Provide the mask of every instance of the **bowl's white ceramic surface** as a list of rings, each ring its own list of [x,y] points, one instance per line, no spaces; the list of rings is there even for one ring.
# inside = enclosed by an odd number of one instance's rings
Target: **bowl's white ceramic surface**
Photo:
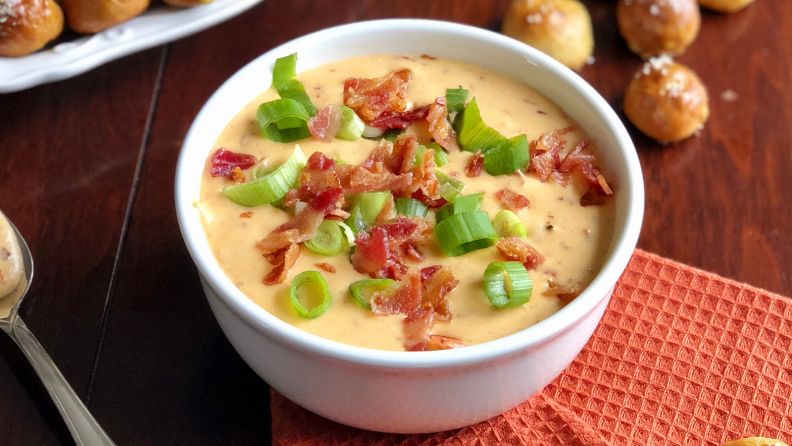
[[[622,123],[605,101],[583,79],[539,51],[500,35],[477,28],[443,22],[416,20],[386,20],[346,25],[321,31],[289,42],[257,58],[228,80],[209,100],[195,120],[185,140],[177,168],[176,189],[177,212],[184,240],[200,273],[206,296],[223,331],[244,360],[277,391],[313,412],[345,424],[371,430],[408,433],[440,431],[464,426],[493,417],[523,402],[560,374],[585,345],[600,319],[614,287],[636,244],[643,214],[644,194],[640,165],[632,143]],[[606,264],[589,287],[575,300],[553,316],[522,332],[480,345],[438,352],[385,352],[349,346],[308,334],[268,314],[245,297],[220,270],[209,248],[195,209],[203,166],[215,140],[231,117],[271,84],[271,70],[275,59],[295,52],[299,54],[298,72],[341,59],[379,53],[426,54],[470,63],[520,79],[555,101],[599,144],[600,161],[616,191],[616,228]]]
[[[123,23],[98,33],[59,43],[49,48],[24,57],[0,57],[0,93],[14,92],[46,83],[73,77],[112,60],[193,34],[242,13],[263,0],[216,0],[210,3],[187,8],[179,8],[162,5],[152,7],[141,15]]]

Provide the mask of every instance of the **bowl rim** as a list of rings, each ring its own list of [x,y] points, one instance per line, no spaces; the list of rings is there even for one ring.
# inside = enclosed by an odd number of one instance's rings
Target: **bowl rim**
[[[520,352],[553,339],[579,322],[612,290],[630,260],[639,236],[644,211],[644,188],[640,162],[630,137],[621,120],[598,92],[575,73],[543,53],[518,41],[488,30],[458,23],[423,19],[387,19],[351,23],[320,30],[279,45],[251,61],[222,84],[204,105],[191,125],[180,152],[176,171],[175,198],[178,221],[184,242],[196,267],[223,304],[255,330],[292,349],[355,363],[381,367],[407,369],[420,368],[443,368],[488,361]],[[223,95],[230,85],[256,62],[277,55],[290,54],[316,42],[325,42],[350,34],[366,34],[407,28],[412,32],[441,32],[473,38],[523,54],[526,58],[544,66],[570,88],[575,89],[601,116],[617,143],[619,153],[627,167],[619,193],[627,194],[627,215],[622,233],[614,232],[615,244],[612,252],[591,284],[574,300],[556,313],[534,325],[516,333],[494,340],[460,349],[426,352],[392,352],[353,346],[322,338],[304,331],[277,318],[255,304],[232,284],[213,259],[205,259],[197,255],[196,237],[203,235],[202,225],[194,217],[194,187],[185,180],[188,148],[197,142],[194,134],[203,117]]]

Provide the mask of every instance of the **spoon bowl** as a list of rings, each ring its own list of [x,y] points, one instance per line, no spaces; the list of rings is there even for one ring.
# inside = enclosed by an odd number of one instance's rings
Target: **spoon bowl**
[[[24,267],[22,277],[14,290],[8,295],[0,298],[0,328],[10,336],[23,352],[40,378],[66,423],[75,441],[78,446],[115,445],[94,418],[63,376],[57,367],[18,314],[18,310],[32,283],[33,271],[33,260],[29,247],[16,226],[0,212],[0,222],[7,221],[16,235]]]

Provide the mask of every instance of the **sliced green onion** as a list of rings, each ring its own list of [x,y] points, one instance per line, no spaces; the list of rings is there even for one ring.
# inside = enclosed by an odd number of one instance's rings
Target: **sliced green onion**
[[[530,158],[526,134],[522,134],[510,139],[505,143],[492,150],[488,151],[484,157],[483,167],[491,176],[508,174],[525,168],[530,162]]]
[[[347,224],[343,222],[337,221],[336,224],[341,228],[349,246],[353,248],[356,245],[355,240],[355,234],[351,228]]]
[[[274,64],[272,84],[282,99],[292,99],[300,103],[305,109],[309,115],[309,117],[314,116],[317,112],[301,82],[296,79],[296,70],[297,54],[295,53],[288,56],[277,59]]]
[[[288,191],[298,182],[300,172],[308,161],[298,145],[295,145],[295,149],[287,161],[270,172],[252,181],[245,183],[224,188],[221,192],[228,198],[238,204],[250,207],[276,202],[285,196]]]
[[[333,160],[336,161],[337,164],[342,165],[348,164],[348,163],[341,159],[337,157],[334,157]]]
[[[500,238],[504,238],[513,236],[524,237],[528,235],[527,229],[514,212],[507,210],[501,210],[496,216],[493,222],[493,226],[497,234]]]
[[[353,231],[358,232],[362,230],[366,230],[375,222],[376,218],[380,213],[384,207],[390,192],[369,192],[367,193],[362,193],[350,198],[350,202],[354,203],[350,211],[350,216],[346,221]]]
[[[468,90],[461,87],[457,89],[446,89],[446,103],[448,113],[454,113],[461,112],[465,108],[465,104],[468,94]]]
[[[425,219],[428,213],[428,206],[422,202],[408,197],[400,197],[395,200],[395,204],[396,214],[403,215],[410,217],[420,216],[421,218]]]
[[[508,140],[483,122],[475,98],[473,98],[463,111],[457,115],[454,124],[459,144],[462,149],[472,152],[480,150],[484,155],[490,150],[506,142]]]
[[[364,289],[369,288],[373,288],[372,292],[380,291],[384,291],[395,283],[395,281],[390,279],[368,279],[355,282],[349,286],[350,293],[353,299],[357,304],[366,309],[371,310],[371,304],[364,298],[363,293]]]
[[[484,286],[485,292],[491,304],[496,308],[500,309],[517,307],[527,303],[530,299],[532,291],[532,283],[528,271],[521,263],[513,261],[507,262],[493,262],[489,264],[484,273]]]
[[[446,154],[440,146],[436,143],[432,143],[426,146],[420,144],[417,149],[414,161],[413,166],[419,166],[422,162],[423,157],[423,153],[427,150],[432,150],[434,153],[434,159],[436,167],[441,167],[449,162],[448,158]]]
[[[436,210],[436,223],[438,223],[452,215],[479,210],[483,200],[483,193],[462,196],[458,196],[450,203],[449,203]]]
[[[267,166],[262,164],[253,169],[252,174],[252,178],[255,180],[259,179],[264,176],[268,174],[273,172],[276,168],[276,166]]]
[[[343,230],[336,221],[328,220],[324,220],[318,227],[314,236],[309,240],[305,242],[305,247],[318,254],[325,256],[334,256],[342,252],[346,251],[349,247],[348,239]]]
[[[294,99],[285,98],[264,103],[259,106],[256,117],[262,133],[266,138],[276,142],[291,142],[306,138],[311,136],[306,123],[311,116],[302,104]]]
[[[312,319],[325,313],[330,306],[332,301],[327,284],[319,272],[315,271],[304,271],[296,276],[291,282],[290,291],[290,299],[292,306],[301,318]],[[306,309],[299,301],[299,289],[305,286],[311,286],[315,287],[311,291],[315,291],[321,299],[321,302],[310,310]],[[318,296],[312,295],[311,298],[315,298]]]
[[[361,118],[350,108],[342,105],[341,110],[340,126],[334,137],[344,140],[351,141],[355,141],[360,138],[363,133],[365,125]]]
[[[435,171],[435,174],[441,186],[438,189],[438,194],[448,201],[452,201],[463,191],[465,186],[464,183],[440,171]]]
[[[434,233],[443,251],[447,256],[454,257],[476,250],[485,248],[494,244],[498,237],[493,228],[487,213],[483,211],[474,211],[451,215],[435,225]]]

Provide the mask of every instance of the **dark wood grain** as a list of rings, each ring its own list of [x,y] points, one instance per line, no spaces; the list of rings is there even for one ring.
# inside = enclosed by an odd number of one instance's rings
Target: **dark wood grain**
[[[0,97],[0,175],[3,179],[0,188],[0,208],[16,224],[31,246],[36,268],[35,279],[22,311],[25,321],[78,393],[86,395],[100,336],[102,317],[141,144],[162,49],[155,49],[112,63],[74,79]],[[4,338],[0,371],[0,431],[3,436],[10,434],[15,444],[36,445],[69,441],[68,433],[32,371],[9,341]]]
[[[38,272],[30,300],[25,307],[25,319],[75,387],[89,399],[90,408],[118,444],[267,444],[270,434],[268,387],[237,356],[216,324],[201,291],[198,275],[181,240],[172,201],[176,158],[187,129],[204,102],[231,75],[255,57],[280,44],[319,29],[355,21],[397,17],[417,17],[456,21],[497,31],[508,1],[439,0],[266,0],[243,15],[194,36],[107,65],[75,79],[0,97],[0,207],[17,223],[33,247]],[[785,295],[792,294],[792,143],[792,9],[787,0],[761,0],[738,14],[724,15],[704,12],[700,37],[679,60],[694,69],[709,88],[711,117],[701,135],[670,147],[659,146],[628,124],[643,167],[646,186],[646,217],[639,245],[644,249]],[[11,444],[70,444],[69,435],[29,367],[8,339],[0,340],[0,434]],[[612,0],[584,0],[593,18],[596,42],[595,62],[580,72],[622,117],[621,105],[624,89],[642,62],[627,49],[616,28]],[[737,92],[738,100],[729,103],[720,98],[725,90]],[[144,156],[139,183],[135,181],[135,165]],[[130,196],[135,201],[127,220],[124,215]],[[119,243],[122,247],[113,277]]]

